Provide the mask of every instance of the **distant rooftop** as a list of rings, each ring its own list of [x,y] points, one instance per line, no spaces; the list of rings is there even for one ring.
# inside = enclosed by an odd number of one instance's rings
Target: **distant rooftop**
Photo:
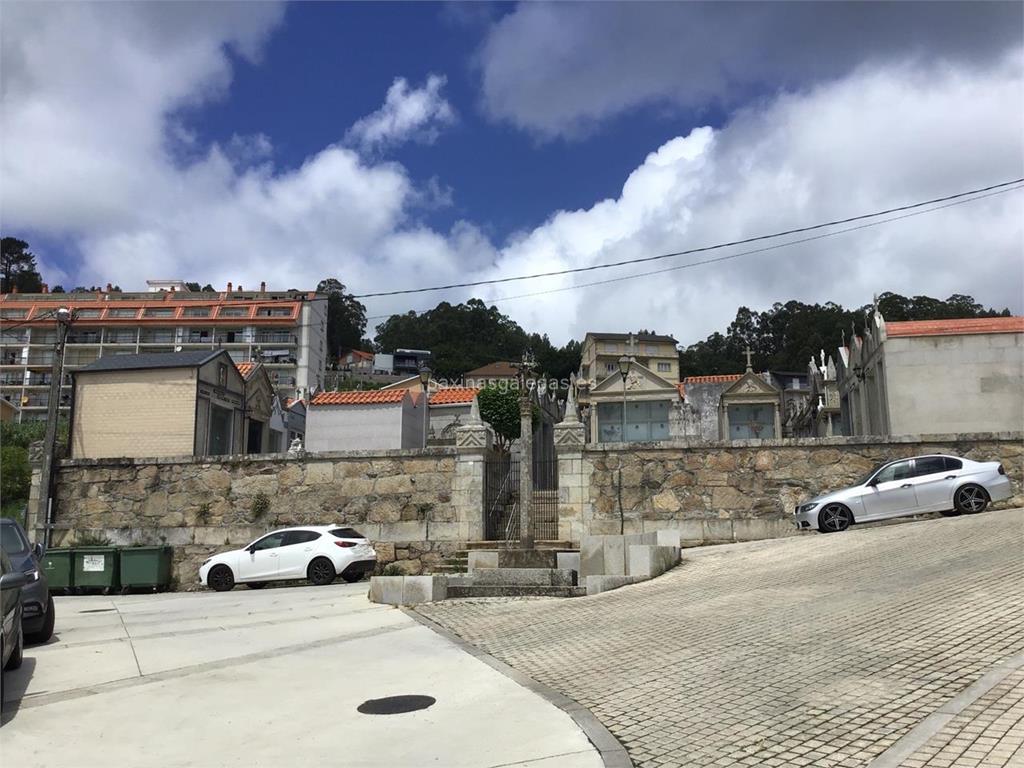
[[[929,336],[986,334],[1001,333],[1024,333],[1024,316],[1007,317],[973,318],[958,319],[886,322],[886,334],[888,338]]]
[[[124,355],[108,355],[100,358],[79,369],[76,374],[93,372],[153,369],[194,368],[201,366],[221,355],[228,355],[224,350],[201,350],[183,352],[147,353]]]

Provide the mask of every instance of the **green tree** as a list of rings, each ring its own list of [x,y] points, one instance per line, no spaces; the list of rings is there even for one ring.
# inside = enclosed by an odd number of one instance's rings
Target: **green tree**
[[[0,451],[0,496],[5,504],[12,501],[24,500],[28,498],[31,480],[31,467],[28,460],[28,452],[26,448],[14,445],[4,445]]]
[[[350,349],[360,349],[362,345],[362,337],[366,327],[366,307],[348,293],[345,285],[335,278],[326,278],[317,285],[317,292],[328,296],[327,321],[327,341],[328,359],[334,364],[344,351]]]
[[[545,335],[529,334],[512,319],[477,298],[459,304],[440,303],[433,309],[421,313],[413,312],[392,316],[377,327],[376,344],[378,351],[391,352],[398,348],[426,349],[432,352],[432,368],[437,376],[454,380],[469,371],[489,363],[520,360],[525,350],[531,350],[538,361],[538,373],[551,378],[565,379],[580,366],[580,343],[571,340],[565,347],[555,347]]]
[[[9,293],[15,288],[22,293],[33,293],[42,291],[42,281],[37,269],[35,256],[29,249],[28,242],[12,237],[3,237],[0,241],[0,293]]]
[[[491,386],[481,389],[477,396],[480,409],[481,418],[494,428],[498,449],[502,451],[508,451],[512,441],[519,438],[521,431],[518,399],[518,392],[512,388],[496,387]]]

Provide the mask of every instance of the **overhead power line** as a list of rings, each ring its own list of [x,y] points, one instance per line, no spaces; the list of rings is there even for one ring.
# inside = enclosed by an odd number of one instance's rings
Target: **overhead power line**
[[[643,272],[523,294],[501,297],[487,303],[498,304],[513,300],[530,298],[637,279],[725,261],[741,257],[775,250],[836,236],[914,217],[1017,190],[1024,189],[1024,186],[1008,187],[996,185],[1003,188],[970,198],[957,200],[933,207],[833,231],[763,247],[660,269]],[[366,317],[367,321],[388,318],[400,312]]]
[[[721,243],[652,256],[562,270],[428,287],[358,294],[353,298],[360,299],[440,291],[449,289],[473,287],[572,274],[648,262],[709,251],[797,234],[925,207],[985,193],[1023,183],[1024,177],[1013,180],[929,200],[798,228]]]

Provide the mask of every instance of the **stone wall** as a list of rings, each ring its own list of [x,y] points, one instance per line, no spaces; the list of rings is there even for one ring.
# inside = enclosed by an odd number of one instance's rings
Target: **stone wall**
[[[85,533],[104,536],[119,544],[164,542],[175,547],[174,575],[181,589],[196,584],[198,565],[212,553],[243,546],[265,532],[281,526],[336,523],[355,527],[374,543],[381,564],[397,560],[407,573],[420,574],[460,547],[475,532],[472,528],[480,513],[479,501],[472,498],[473,479],[459,475],[481,469],[479,462],[461,462],[451,447],[428,450],[333,454],[328,453],[291,457],[278,455],[225,457],[221,460],[185,458],[121,460],[74,460],[62,462],[57,480],[54,546],[69,544]]]
[[[1014,483],[1015,497],[1001,506],[1022,506],[1022,468],[1024,453],[1021,433],[873,438],[792,439],[765,441],[586,446],[576,458],[562,462],[565,469],[560,515],[566,533],[576,530],[591,534],[618,534],[620,525],[619,490],[626,534],[678,527],[683,545],[769,538],[796,534],[791,515],[797,502],[853,483],[880,462],[919,454],[944,453],[981,461],[1000,460]],[[578,519],[580,526],[567,524]]]

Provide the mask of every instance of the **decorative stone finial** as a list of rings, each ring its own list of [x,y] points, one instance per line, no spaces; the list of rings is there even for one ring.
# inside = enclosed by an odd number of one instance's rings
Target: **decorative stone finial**
[[[565,405],[565,412],[563,420],[563,423],[571,423],[569,424],[579,423],[579,421],[576,410],[576,403],[574,393],[574,387],[572,381],[568,390]]]
[[[472,401],[468,420],[467,421],[467,425],[476,425],[482,423],[482,419],[480,413],[480,409],[478,399],[478,393],[474,397]]]

